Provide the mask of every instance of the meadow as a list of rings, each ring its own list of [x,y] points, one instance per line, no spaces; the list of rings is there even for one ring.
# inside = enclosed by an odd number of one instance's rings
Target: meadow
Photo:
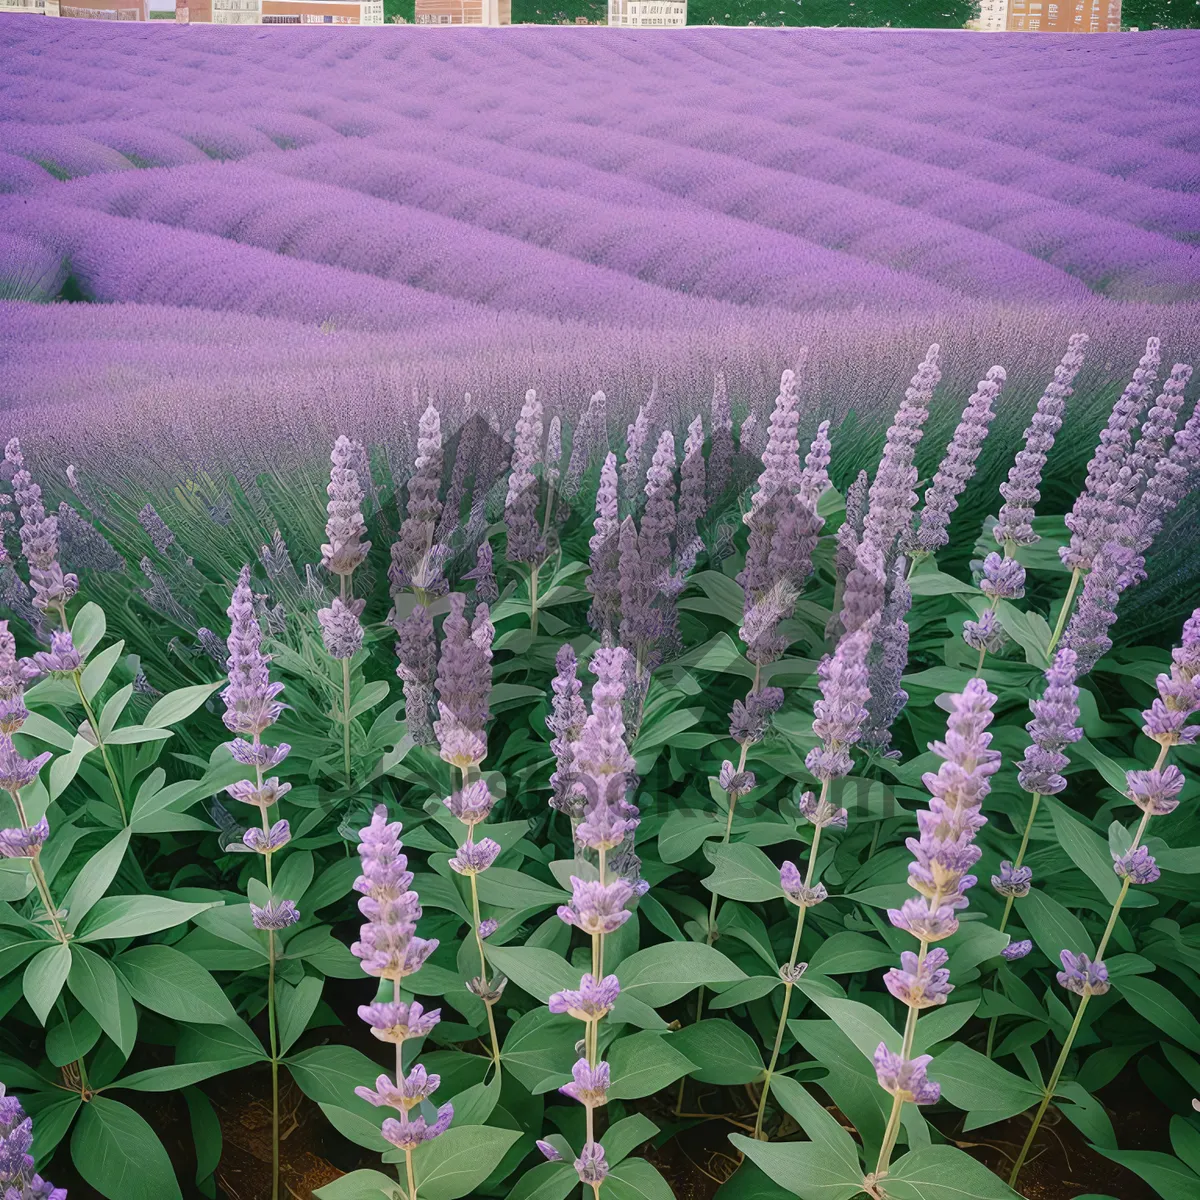
[[[1200,832],[1194,714],[1200,710],[1200,412],[1193,375],[1200,315],[1200,123],[1182,79],[1198,42],[1187,32],[1087,39],[870,32],[131,28],[14,18],[0,25],[0,481],[0,1179],[7,1200],[309,1200],[712,1200],[1185,1200],[1200,1192]]]

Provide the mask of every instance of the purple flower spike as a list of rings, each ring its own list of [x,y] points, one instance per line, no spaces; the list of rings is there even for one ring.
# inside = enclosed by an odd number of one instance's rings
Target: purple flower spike
[[[495,801],[485,781],[481,779],[472,782],[465,788],[452,794],[443,801],[453,816],[464,824],[472,827],[486,820],[494,805]]]
[[[70,674],[80,669],[82,657],[74,646],[71,633],[64,630],[54,631],[51,637],[51,650],[47,652],[36,652],[33,657],[38,669],[46,674]]]
[[[582,684],[577,675],[578,664],[574,649],[565,643],[556,654],[556,674],[552,682],[553,697],[551,714],[546,718],[547,726],[553,735],[551,749],[556,759],[556,768],[550,779],[552,793],[549,804],[555,809],[577,817],[583,815],[584,797],[575,761],[574,746],[581,736],[587,719],[587,709],[582,697]]]
[[[31,1152],[33,1148],[33,1124],[17,1098],[6,1094],[5,1086],[0,1082],[0,1187],[4,1187],[4,1200],[67,1200],[67,1189],[55,1188],[34,1171],[35,1161]]]
[[[329,542],[321,547],[323,565],[335,575],[349,577],[366,558],[372,543],[363,540],[365,529],[362,507],[364,492],[354,464],[364,460],[363,446],[339,435],[331,453],[332,466],[327,491],[328,498],[326,534]]]
[[[391,1118],[384,1121],[381,1130],[383,1137],[393,1145],[402,1150],[413,1150],[443,1133],[449,1128],[453,1118],[454,1109],[450,1102],[439,1107],[436,1121],[431,1125],[427,1125],[424,1118],[420,1116],[399,1120]]]
[[[574,1165],[582,1184],[597,1189],[610,1173],[603,1148],[598,1142],[587,1142],[584,1147],[579,1158],[575,1160]]]
[[[1145,845],[1114,858],[1114,870],[1117,875],[1133,885],[1144,885],[1155,882],[1159,878],[1161,873]]]
[[[1031,940],[1026,939],[1012,942],[1001,951],[1001,956],[1008,961],[1017,961],[1027,956],[1033,950],[1033,944]]]
[[[1181,644],[1172,651],[1172,664],[1169,674],[1160,674],[1155,681],[1159,694],[1143,715],[1143,732],[1162,746],[1193,743],[1200,735],[1200,726],[1186,726],[1187,719],[1200,709],[1200,608],[1197,608],[1184,625]]]
[[[849,748],[859,740],[863,723],[868,714],[866,704],[869,697],[869,674],[866,660],[877,621],[872,620],[863,626],[842,636],[834,653],[823,660],[818,669],[822,698],[814,706],[813,732],[822,739],[822,745],[814,748],[806,757],[806,766],[819,780],[826,781],[845,776],[853,768]]]
[[[785,861],[780,868],[780,885],[789,901],[803,908],[815,906],[828,898],[827,890],[821,884],[811,887],[806,885],[797,867],[790,861]]]
[[[0,858],[32,858],[36,856],[49,836],[50,831],[47,819],[44,815],[39,821],[29,828],[14,828],[0,829]]]
[[[933,942],[945,939],[957,931],[959,923],[952,907],[944,905],[933,908],[925,897],[915,897],[905,901],[901,909],[888,909],[889,919],[894,926],[912,934],[923,941]]]
[[[983,566],[983,575],[979,585],[982,592],[993,602],[1000,599],[1010,600],[1023,597],[1025,585],[1025,568],[1015,559],[1005,557],[993,551],[985,558]]]
[[[375,1107],[391,1107],[406,1113],[434,1094],[440,1085],[440,1075],[430,1074],[418,1063],[397,1085],[388,1075],[382,1074],[377,1077],[375,1089],[361,1086],[355,1088],[355,1094]]]
[[[270,656],[261,652],[262,632],[254,610],[249,566],[244,566],[232,595],[231,604],[227,611],[231,621],[231,631],[227,642],[229,653],[228,665],[229,683],[221,694],[226,706],[225,725],[232,733],[251,736],[257,744],[259,737],[282,713],[284,705],[276,699],[285,686],[281,682],[271,683],[269,676]]]
[[[740,745],[749,746],[762,741],[771,717],[783,705],[784,697],[782,689],[774,687],[765,687],[749,693],[744,701],[734,701],[730,717],[730,737]]]
[[[607,1015],[615,1003],[620,990],[617,975],[609,975],[598,981],[589,973],[583,976],[578,990],[565,990],[552,994],[549,998],[549,1012],[556,1014],[567,1014],[584,1021],[596,1021]]]
[[[1077,741],[1083,736],[1083,730],[1077,726],[1079,715],[1078,700],[1079,688],[1075,685],[1077,654],[1069,648],[1061,648],[1045,674],[1046,686],[1041,698],[1029,703],[1035,719],[1025,726],[1033,740],[1018,767],[1018,782],[1025,791],[1042,795],[1054,795],[1066,788],[1066,780],[1060,773],[1069,763],[1069,758],[1062,752],[1064,747]]]
[[[1005,897],[1020,898],[1028,895],[1031,888],[1033,874],[1032,869],[1026,866],[1014,867],[1010,861],[1006,860],[1001,863],[1000,874],[991,876],[991,884],[996,893]]]
[[[1121,592],[1121,578],[1132,561],[1133,551],[1124,543],[1127,531],[1113,530],[1114,537],[1095,554],[1077,605],[1064,634],[1063,643],[1078,652],[1077,674],[1081,676],[1088,673],[1111,648],[1113,643],[1107,632],[1117,619],[1116,609]]]
[[[898,1099],[920,1105],[935,1103],[940,1097],[940,1086],[926,1077],[926,1068],[933,1060],[932,1055],[923,1055],[907,1060],[889,1051],[884,1043],[880,1043],[874,1055],[874,1064],[880,1086]]]
[[[826,798],[818,801],[814,793],[806,790],[801,796],[798,802],[798,808],[801,815],[817,828],[830,827],[845,830],[848,825],[848,811],[844,808],[838,808]]]
[[[418,1001],[409,1003],[397,1002],[376,1002],[358,1007],[358,1016],[370,1026],[372,1035],[382,1041],[398,1045],[411,1038],[426,1037],[440,1021],[440,1008],[426,1012]]]
[[[635,889],[622,878],[603,886],[599,881],[584,881],[572,875],[571,880],[573,890],[571,902],[558,908],[558,917],[566,923],[577,927],[587,934],[612,934],[633,915],[624,907],[635,895]]]
[[[534,389],[526,391],[524,404],[515,429],[513,454],[505,506],[505,520],[507,528],[507,557],[510,562],[532,564],[540,562],[545,552],[537,515],[540,498],[539,482],[533,470],[541,462],[543,453],[543,407]]]
[[[1179,804],[1178,798],[1184,786],[1185,779],[1180,769],[1172,764],[1159,769],[1128,771],[1126,775],[1127,790],[1125,794],[1142,810],[1156,816],[1170,814]]]
[[[430,404],[419,420],[416,457],[413,472],[407,483],[407,508],[398,539],[391,547],[391,565],[388,572],[393,597],[409,587],[427,592],[438,592],[442,581],[438,556],[434,552],[434,537],[442,506],[439,496],[444,458],[439,413]]]
[[[263,781],[260,787],[253,781],[239,781],[225,789],[227,794],[236,800],[264,810],[269,809],[291,790],[292,785],[288,783],[281,783],[278,777],[272,777]]]
[[[542,1154],[547,1161],[554,1162],[558,1162],[563,1161],[563,1155],[551,1144],[547,1141],[538,1139],[535,1143],[536,1147]]]
[[[278,931],[297,923],[301,918],[295,902],[290,900],[271,901],[262,907],[250,904],[253,925],[257,929],[267,931]]]
[[[465,613],[466,595],[454,592],[450,598],[450,610],[443,624],[443,637],[436,678],[439,718],[433,726],[440,745],[441,758],[462,770],[477,766],[486,754],[486,723],[490,717],[489,702],[492,680],[492,636],[494,632],[486,605],[477,606],[473,623],[468,623]]]
[[[319,609],[317,615],[326,653],[336,660],[350,659],[363,647],[364,633],[360,618],[365,607],[365,600],[359,599],[346,604],[339,597],[335,597],[330,607]]]
[[[25,463],[18,439],[14,438],[6,446],[4,458],[16,469],[12,476],[13,495],[19,507],[22,521],[20,536],[22,553],[29,566],[30,584],[33,592],[32,607],[41,613],[64,606],[78,591],[79,583],[77,575],[64,573],[59,562],[59,538],[57,517],[45,511],[40,485],[34,483]]]
[[[723,760],[718,777],[718,782],[721,788],[731,796],[741,798],[753,790],[756,785],[756,778],[753,772],[747,771],[737,771],[731,761]]]
[[[993,609],[989,608],[981,616],[978,621],[968,620],[964,622],[963,637],[966,644],[972,649],[977,651],[981,650],[994,654],[999,652],[1005,644],[1005,637],[999,621]]]
[[[610,1068],[607,1062],[598,1062],[593,1068],[586,1058],[579,1058],[572,1068],[573,1082],[558,1089],[561,1093],[576,1100],[588,1108],[601,1107],[607,1103],[607,1090],[610,1085]]]
[[[485,838],[477,843],[469,842],[459,847],[456,855],[449,860],[449,866],[458,873],[467,876],[476,875],[489,869],[501,852],[500,844],[489,838]]]
[[[247,830],[243,837],[243,843],[250,851],[265,855],[278,851],[290,841],[290,828],[287,820],[279,820],[272,825],[268,831],[254,827]]]
[[[1057,980],[1063,988],[1081,997],[1089,995],[1101,995],[1107,992],[1110,986],[1107,970],[1103,962],[1091,962],[1086,954],[1076,955],[1065,949],[1059,954],[1064,970],[1057,973]]]
[[[52,752],[45,752],[30,760],[26,760],[16,749],[11,737],[6,734],[0,734],[0,788],[12,794],[17,793],[36,779],[41,769],[52,757]]]
[[[901,954],[901,968],[892,968],[884,975],[884,983],[894,997],[910,1008],[924,1009],[944,1004],[953,987],[949,982],[949,971],[944,967],[949,955],[942,947],[936,947],[928,951],[923,962],[919,962],[918,954],[907,951]]]

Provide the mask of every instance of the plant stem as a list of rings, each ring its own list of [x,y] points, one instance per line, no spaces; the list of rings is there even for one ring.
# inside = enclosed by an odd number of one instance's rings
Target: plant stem
[[[278,1200],[280,1175],[279,1100],[279,1060],[276,1021],[276,989],[275,985],[276,963],[276,950],[274,930],[268,930],[269,962],[268,995],[268,1029],[272,1082],[272,1200]]]
[[[417,1192],[414,1175],[411,1149],[405,1148],[405,1154],[406,1168],[408,1184],[409,1200],[417,1200]]]
[[[31,873],[33,877],[44,909],[53,926],[56,939],[64,945],[68,940],[57,914],[57,909],[53,902],[48,883],[39,862],[40,845],[29,860]],[[8,792],[13,800],[21,826],[26,832],[30,828],[25,810],[18,790]]]
[[[1066,624],[1082,574],[1081,568],[1076,567],[1073,571],[1066,595],[1054,630],[1047,649],[1048,656],[1053,655]]]
[[[886,1176],[899,1133],[904,1100],[894,1095],[893,1104],[876,1167],[875,1179],[879,1180]],[[908,1060],[911,1056],[919,1009],[913,1004],[909,1009],[904,1032],[901,1054],[902,1060]],[[921,938],[917,970],[918,974],[924,963],[928,950],[929,943]],[[936,896],[930,902],[931,910],[935,910],[940,900],[940,896]]]
[[[531,564],[530,571],[530,630],[533,637],[537,637],[538,629],[538,579],[539,567]]]
[[[82,689],[80,669],[72,673],[73,680],[98,747],[116,799],[123,825],[128,826],[128,821],[122,792],[119,785],[100,731],[100,727],[93,710]]]
[[[753,1136],[758,1140],[766,1140],[762,1133],[763,1121],[772,1078],[777,1063],[790,1009],[790,1001],[794,983],[785,976],[785,994],[777,1032],[769,1064],[763,1081]],[[788,963],[788,977],[795,968],[805,921],[807,906],[802,904],[799,908],[794,938]],[[814,874],[821,832],[821,826],[814,829],[813,841],[810,848],[804,883],[805,889],[811,886]],[[825,801],[828,792],[829,780],[823,780],[819,805]]]
[[[342,659],[343,707],[342,715],[343,721],[343,761],[347,790],[351,788],[351,728],[350,705],[351,688],[350,679],[350,664],[349,659]]]

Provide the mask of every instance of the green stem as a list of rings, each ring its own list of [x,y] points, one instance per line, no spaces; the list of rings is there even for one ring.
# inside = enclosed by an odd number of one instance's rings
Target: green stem
[[[533,564],[530,568],[530,630],[533,637],[537,637],[538,631],[538,579],[539,567]]]
[[[1065,596],[1061,610],[1047,650],[1047,655],[1053,655],[1066,624],[1082,574],[1081,568],[1077,567],[1073,570],[1066,597]]]
[[[414,1174],[411,1149],[406,1148],[405,1153],[406,1169],[408,1184],[409,1200],[417,1200],[417,1191]]]
[[[351,732],[350,701],[351,695],[350,664],[349,659],[342,659],[343,707],[342,715],[343,721],[343,748],[344,768],[347,790],[351,788]]]
[[[101,754],[119,809],[123,825],[128,826],[128,821],[122,791],[119,785],[100,731],[100,726],[92,708],[83,691],[81,681],[81,671],[77,670],[72,673],[72,677],[94,737]]]
[[[903,1105],[903,1100],[895,1095],[874,1175],[876,1180],[884,1178],[887,1174],[892,1154],[899,1135]],[[911,1056],[919,1009],[913,1004],[909,1009],[904,1032],[901,1054],[902,1060],[908,1060]],[[928,942],[922,938],[918,958],[917,974],[921,971],[928,951]],[[931,910],[935,910],[941,897],[935,897],[930,903]]]
[[[64,945],[68,940],[57,914],[57,909],[53,901],[45,875],[40,865],[39,857],[41,846],[29,859],[31,873],[33,877],[44,909],[54,929],[56,939]],[[13,790],[9,792],[14,803],[21,826],[27,831],[31,828],[18,790]]]
[[[278,1200],[280,1177],[279,1096],[279,1061],[276,1019],[276,950],[274,930],[268,930],[269,958],[268,998],[269,1047],[272,1079],[272,1200]]]

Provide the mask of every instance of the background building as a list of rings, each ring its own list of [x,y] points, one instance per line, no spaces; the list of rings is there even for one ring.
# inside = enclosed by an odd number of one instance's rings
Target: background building
[[[1007,25],[1009,0],[981,0],[979,17],[972,27],[983,31],[994,32],[1006,31]]]
[[[1007,26],[1008,31],[1073,32],[1093,33],[1100,32],[1119,32],[1121,28],[1121,0],[1009,0]]]
[[[608,24],[612,26],[639,27],[672,26],[687,26],[687,0],[609,0],[608,11]]]
[[[414,20],[417,25],[481,25],[498,26],[511,24],[511,0],[415,0]]]
[[[384,21],[383,0],[177,0],[176,21],[183,23],[247,24],[305,24],[382,25]]]
[[[47,16],[133,21],[148,21],[149,17],[147,0],[45,0],[45,12]]]

